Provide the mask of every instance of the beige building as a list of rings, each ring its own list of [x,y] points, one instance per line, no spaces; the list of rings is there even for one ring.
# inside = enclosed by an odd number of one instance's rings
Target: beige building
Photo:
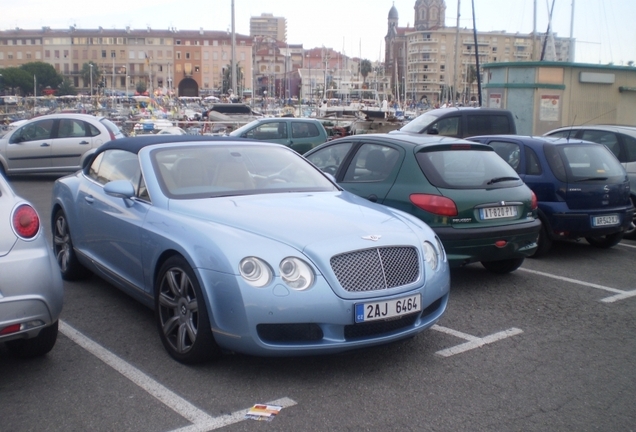
[[[250,37],[262,36],[270,38],[282,42],[287,42],[287,26],[286,19],[282,17],[274,17],[273,14],[266,13],[262,13],[261,16],[250,18]]]
[[[134,93],[138,83],[143,82],[148,90],[158,95],[172,93],[182,96],[197,96],[222,89],[224,73],[231,63],[231,35],[224,31],[185,30],[156,30],[149,28],[141,30],[126,29],[78,29],[74,27],[64,30],[44,28],[40,30],[26,30],[17,28],[9,31],[0,31],[0,68],[17,67],[27,62],[41,61],[51,64],[58,73],[68,78],[81,93],[90,93],[90,79],[85,80],[82,71],[84,64],[93,63],[101,74],[95,77],[93,84],[94,91],[123,94],[127,89],[130,94]],[[244,35],[236,35],[236,62],[243,78],[237,83],[240,91],[251,88],[252,66],[252,39]]]
[[[477,44],[472,29],[445,26],[446,5],[444,0],[416,0],[415,5],[415,18],[413,27],[398,27],[399,15],[394,5],[390,10],[388,17],[388,30],[385,38],[386,48],[385,60],[387,72],[391,77],[392,94],[402,99],[419,101],[426,98],[430,103],[438,103],[455,99],[453,93],[463,102],[475,101],[477,94],[477,56],[481,65],[487,63],[529,61],[541,59],[542,51],[554,61],[567,61],[570,57],[570,50],[574,48],[570,38],[550,38],[546,44],[547,49],[543,50],[543,37],[526,34],[499,32],[477,32]]]
[[[485,76],[483,106],[510,109],[515,116],[518,134],[539,135],[561,126],[593,124],[636,125],[636,68],[631,66],[615,66],[560,62],[512,62],[488,64],[484,65]]]

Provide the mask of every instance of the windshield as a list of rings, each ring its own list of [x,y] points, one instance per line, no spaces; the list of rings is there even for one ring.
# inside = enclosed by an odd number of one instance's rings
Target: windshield
[[[603,181],[607,180],[612,177],[621,177],[625,176],[625,172],[622,166],[611,151],[607,149],[604,145],[572,145],[557,146],[559,152],[548,159],[550,166],[557,177],[562,176],[565,172],[568,182],[592,181],[596,180]],[[559,161],[564,161],[564,163],[559,163]]]
[[[436,121],[437,121],[439,117],[428,113],[424,113],[411,121],[401,128],[400,130],[405,132],[420,133],[431,124]]]
[[[438,151],[425,151],[417,153],[417,160],[422,170],[432,185],[442,188],[457,189],[484,189],[517,186],[522,182],[517,173],[502,159],[494,151],[478,150],[471,150],[450,149]]]
[[[332,191],[339,189],[317,169],[295,152],[284,147],[273,145],[226,145],[212,144],[207,145],[162,147],[153,151],[151,157],[154,168],[165,195],[171,198],[182,199],[190,199],[225,196],[273,193]]]

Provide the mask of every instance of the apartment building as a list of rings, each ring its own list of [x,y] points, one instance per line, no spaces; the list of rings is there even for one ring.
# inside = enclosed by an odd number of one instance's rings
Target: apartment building
[[[388,16],[388,30],[385,39],[386,48],[385,55],[386,71],[391,77],[392,94],[408,99],[419,101],[426,99],[430,104],[453,99],[452,93],[460,94],[460,99],[468,102],[475,99],[477,94],[477,57],[480,65],[487,63],[512,62],[540,60],[543,52],[544,60],[557,61],[569,61],[571,52],[574,48],[573,41],[568,38],[555,37],[545,44],[548,49],[544,50],[544,37],[538,35],[501,32],[477,32],[477,43],[472,29],[444,26],[446,6],[444,0],[417,0],[415,4],[415,18],[413,27],[398,27],[399,15],[394,5],[390,10]]]
[[[224,31],[185,30],[169,29],[165,30],[145,29],[79,29],[72,27],[68,29],[54,29],[45,26],[40,30],[17,29],[0,32],[0,68],[15,67],[34,61],[41,61],[51,64],[58,73],[68,78],[80,92],[89,93],[91,83],[82,72],[84,64],[95,63],[99,76],[95,75],[92,83],[94,90],[110,94],[133,94],[139,83],[143,83],[147,90],[157,95],[173,93],[182,96],[196,96],[222,89],[224,71],[231,64],[231,35]],[[237,65],[244,79],[238,82],[239,90],[251,87],[252,65],[251,38],[244,35],[235,35]]]
[[[261,36],[274,39],[274,40],[282,42],[287,42],[287,26],[286,19],[282,17],[274,17],[273,14],[263,13],[259,17],[250,17],[250,36],[253,37]]]

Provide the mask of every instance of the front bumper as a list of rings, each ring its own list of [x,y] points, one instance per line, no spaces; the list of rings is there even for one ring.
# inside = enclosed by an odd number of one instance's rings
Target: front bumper
[[[450,273],[446,264],[437,273],[412,289],[385,295],[378,294],[361,299],[344,299],[337,296],[322,276],[318,276],[314,286],[308,290],[299,292],[289,289],[280,282],[268,288],[257,289],[244,283],[240,277],[204,270],[199,271],[205,286],[213,282],[213,288],[205,290],[208,295],[211,325],[217,343],[224,349],[258,356],[274,356],[328,354],[384,344],[413,336],[435,324],[445,311],[448,302],[450,287]],[[396,319],[359,324],[355,324],[355,304],[363,302],[383,301],[400,298],[420,293],[422,301],[422,311]]]

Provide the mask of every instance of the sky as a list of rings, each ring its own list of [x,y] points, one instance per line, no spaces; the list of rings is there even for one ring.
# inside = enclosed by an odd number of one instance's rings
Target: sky
[[[457,22],[457,8],[460,3],[460,27],[473,29],[472,4],[474,4],[477,31],[502,31],[526,34],[532,32],[534,25],[534,4],[537,4],[537,32],[544,33],[548,26],[548,11],[554,1],[552,28],[558,37],[570,37],[572,7],[574,2],[573,34],[576,41],[575,61],[581,63],[627,65],[630,60],[636,62],[636,15],[635,0],[446,0],[446,27],[455,27]],[[376,61],[384,58],[384,37],[387,32],[387,16],[393,4],[398,11],[400,27],[413,26],[415,0],[234,0],[235,32],[249,36],[249,22],[251,17],[267,13],[287,19],[287,42],[294,44],[302,44],[305,49],[324,46],[342,52],[351,57],[360,57]],[[134,29],[163,29],[174,28],[184,30],[232,30],[232,0],[153,0],[147,1],[111,0],[97,3],[84,0],[65,0],[61,2],[46,0],[0,0],[0,30],[21,29],[39,29],[44,26],[59,30],[74,26],[81,29],[112,28],[123,29],[128,26]]]

